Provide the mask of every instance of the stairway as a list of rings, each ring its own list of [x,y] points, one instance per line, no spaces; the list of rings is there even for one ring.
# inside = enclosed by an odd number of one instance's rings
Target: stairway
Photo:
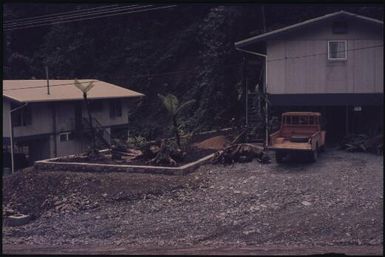
[[[107,129],[103,127],[97,119],[93,118],[92,119],[92,126],[95,132],[96,144],[97,149],[110,148],[110,142],[111,136]],[[86,139],[92,140],[91,123],[90,125],[89,119],[83,118],[83,129],[84,135],[88,138]]]
[[[255,90],[254,92],[248,92],[247,97],[247,127],[249,128],[249,132],[247,136],[247,141],[250,142],[256,142],[260,143],[264,142],[264,118],[262,110],[260,112],[259,109],[259,103],[258,94]]]

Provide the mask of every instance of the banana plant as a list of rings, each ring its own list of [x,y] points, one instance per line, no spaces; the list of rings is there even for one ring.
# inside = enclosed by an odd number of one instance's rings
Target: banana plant
[[[83,94],[84,104],[85,105],[89,120],[90,127],[92,140],[92,152],[96,152],[96,142],[95,133],[92,122],[92,118],[91,113],[89,109],[89,104],[87,96],[88,92],[94,87],[94,81],[91,81],[86,85],[82,83],[75,79],[74,85],[80,90],[81,90]]]
[[[190,100],[180,104],[178,99],[175,95],[171,94],[167,94],[166,96],[159,94],[158,95],[158,96],[161,100],[163,104],[164,107],[166,108],[172,119],[175,135],[176,142],[179,148],[181,148],[180,141],[180,136],[178,122],[177,117],[179,113],[180,113],[193,103],[195,103],[195,100]]]

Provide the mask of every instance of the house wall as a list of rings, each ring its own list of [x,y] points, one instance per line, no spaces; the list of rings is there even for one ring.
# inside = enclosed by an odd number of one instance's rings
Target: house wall
[[[127,124],[128,120],[128,109],[129,103],[134,100],[132,99],[127,98],[125,99],[114,99],[103,101],[102,106],[103,104],[103,108],[101,112],[92,112],[92,117],[93,117],[98,120],[102,126],[109,126]],[[121,101],[122,111],[122,116],[120,117],[115,117],[111,118],[110,115],[110,109],[109,102],[111,101]],[[83,108],[83,117],[88,117],[85,108]]]
[[[69,102],[41,103],[30,103],[32,110],[32,124],[27,126],[18,127],[14,127],[14,136],[19,137],[30,136],[42,134],[48,134],[53,133],[53,110],[55,107],[56,113],[56,131],[59,133],[73,130],[75,127],[75,111],[76,101],[67,101]],[[98,112],[91,112],[92,117],[96,118],[102,125],[107,127],[117,125],[127,124],[128,120],[128,108],[130,99],[122,99],[122,116],[118,117],[110,118],[109,108],[109,104],[108,100],[104,101],[102,111]],[[9,104],[5,101],[3,101],[3,118],[9,111]],[[7,122],[3,122],[3,134],[8,132],[8,118]],[[85,108],[82,108],[82,117],[88,118]]]
[[[9,120],[10,102],[9,100],[3,97],[3,132],[3,139],[4,137],[8,138],[10,137]]]
[[[267,65],[268,69],[267,80],[268,93],[273,94],[296,94],[339,93],[383,93],[383,46],[379,47],[372,47],[374,46],[383,45],[383,36],[382,27],[376,27],[372,25],[360,23],[356,21],[348,21],[348,34],[332,34],[332,21],[322,23],[294,32],[279,36],[279,38],[267,41]],[[327,42],[330,40],[347,40],[348,54],[346,61],[329,61],[327,55],[328,47]],[[366,48],[368,49],[352,50],[358,48]]]
[[[51,157],[82,153],[87,150],[89,144],[83,140],[75,139],[68,141],[60,141],[60,133],[67,132],[75,130],[75,107],[83,105],[82,101],[69,101],[67,102],[57,102],[35,103],[30,103],[32,114],[32,124],[27,126],[19,127],[14,127],[14,135],[15,141],[28,142],[31,154],[31,159],[36,160]],[[110,118],[109,101],[105,100],[102,104],[103,108],[100,112],[92,112],[92,117],[96,118],[107,131],[110,132],[110,126],[121,125],[127,124],[128,120],[128,113],[130,105],[135,99],[122,99],[122,116],[118,117]],[[9,136],[9,126],[8,117],[10,105],[9,100],[3,98],[3,137]],[[82,117],[89,118],[86,110],[82,106]],[[54,125],[53,120],[55,115],[56,123],[56,133],[54,133]]]
[[[57,143],[57,156],[62,156],[74,154],[78,154],[86,151],[88,147],[79,140],[75,140],[60,142],[59,136],[56,137]],[[51,156],[54,157],[54,156],[51,152]]]
[[[31,136],[35,135],[48,134],[52,133],[52,128],[53,124],[52,117],[52,113],[50,107],[45,103],[28,103],[31,109],[32,121],[30,125],[24,126],[13,127],[14,135],[15,138],[20,137]]]

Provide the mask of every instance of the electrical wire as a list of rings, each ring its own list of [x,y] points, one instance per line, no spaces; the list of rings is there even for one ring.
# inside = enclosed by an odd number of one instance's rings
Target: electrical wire
[[[5,91],[10,91],[26,89],[43,88],[47,88],[47,85],[43,86],[37,86],[27,87],[15,88],[3,89],[3,93]],[[74,85],[76,84],[73,83],[62,83],[64,84],[59,84],[49,85],[49,87],[61,86]],[[96,82],[94,81],[82,81],[84,82],[79,82],[80,84],[92,82]]]
[[[26,21],[38,19],[46,17],[62,15],[73,14],[71,13],[81,12],[98,9],[103,9],[110,8],[118,6],[117,4],[113,4],[115,5],[110,5],[92,8],[88,8],[70,11],[54,13],[42,15],[31,17],[19,18],[8,20],[9,21],[4,21],[4,25],[8,23],[13,23],[21,21]]]
[[[189,69],[176,71],[170,72],[161,73],[144,75],[136,76],[136,78],[140,78],[145,77],[149,78],[154,77],[167,75],[178,74],[184,73],[195,72],[197,68],[192,68],[194,69]],[[273,61],[303,58],[308,57],[312,57],[318,55],[323,55],[328,53],[317,53],[319,54],[315,54],[300,56],[290,57],[270,60]],[[23,89],[38,88],[46,88],[47,86],[45,85],[43,86],[38,86],[21,88],[5,89],[2,90],[4,91],[19,90]],[[376,45],[374,46],[366,47],[351,49],[346,50],[348,51],[356,51],[373,48],[378,47],[383,47],[383,45]],[[51,86],[61,86],[74,85],[74,83],[66,83],[62,84],[50,85]],[[88,83],[92,81],[86,81],[84,82],[79,82],[82,83]],[[343,51],[336,51],[339,52],[345,52]],[[227,65],[230,66],[234,66],[232,65]]]
[[[306,55],[300,56],[289,57],[279,58],[267,60],[267,62],[271,62],[283,60],[290,59],[298,59],[308,57],[312,57],[320,55],[325,55],[328,53],[326,52],[322,52],[324,53],[319,53]],[[347,49],[346,51],[354,51],[368,49],[372,48],[383,47],[383,45],[375,45],[373,46],[357,48]],[[345,52],[345,49],[340,51],[336,51],[336,53]]]
[[[156,10],[162,9],[166,9],[175,7],[178,5],[168,5],[170,6],[166,6],[151,8],[146,8],[138,10],[125,12],[119,13],[110,14],[106,15],[99,15],[94,17],[82,18],[64,21],[50,22],[50,23],[35,25],[26,26],[4,29],[4,31],[11,31],[21,29],[31,28],[45,26],[49,25],[66,23],[80,21],[89,20],[99,18],[109,17],[119,15],[134,13],[138,13]]]
[[[62,16],[53,17],[40,19],[40,20],[25,22],[16,22],[12,24],[6,24],[5,23],[4,28],[9,29],[7,28],[21,27],[29,25],[33,25],[38,24],[40,23],[45,24],[48,22],[55,21],[63,21],[67,19],[83,18],[84,17],[103,14],[120,12],[128,10],[142,9],[153,6],[151,5],[139,6],[139,8],[136,4],[135,6],[128,6],[111,8],[102,10],[94,11],[88,11],[78,14],[77,14]]]

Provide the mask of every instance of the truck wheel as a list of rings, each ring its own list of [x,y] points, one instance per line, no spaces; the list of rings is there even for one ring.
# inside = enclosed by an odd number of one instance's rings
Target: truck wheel
[[[325,145],[323,145],[319,148],[320,152],[325,152]]]
[[[282,163],[285,156],[285,154],[281,152],[276,152],[275,154],[275,158],[277,163]]]

